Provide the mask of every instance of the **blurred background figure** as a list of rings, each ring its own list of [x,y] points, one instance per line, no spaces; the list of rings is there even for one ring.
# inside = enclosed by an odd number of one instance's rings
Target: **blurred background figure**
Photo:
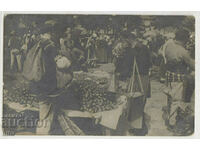
[[[14,70],[21,72],[22,70],[22,64],[21,60],[23,52],[21,48],[21,41],[20,37],[17,36],[15,31],[12,31],[11,34],[8,44],[8,46],[10,49],[10,67],[11,71],[15,71]],[[16,62],[17,67],[18,68],[14,69],[14,66]]]

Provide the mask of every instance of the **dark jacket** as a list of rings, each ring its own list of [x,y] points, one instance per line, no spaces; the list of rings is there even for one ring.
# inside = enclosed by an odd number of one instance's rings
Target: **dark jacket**
[[[44,96],[50,94],[57,88],[56,73],[56,64],[54,58],[56,57],[57,53],[57,52],[56,48],[51,40],[47,40],[45,41],[40,41],[40,46],[42,49],[42,55],[43,63],[45,71],[45,72],[40,80],[36,82],[31,82],[31,89],[33,93],[44,95]]]
[[[140,42],[138,42],[133,50],[133,52],[135,56],[139,71],[140,74],[143,75],[148,75],[150,67],[152,66],[151,57],[150,52],[146,45],[145,45]]]
[[[124,80],[130,77],[132,77],[131,76],[133,72],[133,67],[134,57],[136,58],[137,66],[138,64],[139,73],[142,75],[148,75],[149,71],[149,67],[150,68],[152,64],[151,65],[151,60],[150,53],[147,47],[148,46],[146,46],[140,42],[137,42],[136,46],[133,48],[130,46],[126,47],[125,50],[126,51],[124,56],[121,58],[115,59],[115,64],[116,68],[115,72],[120,74],[120,79]]]

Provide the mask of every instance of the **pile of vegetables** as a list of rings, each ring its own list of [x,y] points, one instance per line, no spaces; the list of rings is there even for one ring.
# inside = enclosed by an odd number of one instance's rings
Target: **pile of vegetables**
[[[82,73],[74,75],[74,79],[72,82],[72,87],[70,88],[74,88],[74,94],[77,95],[81,105],[81,111],[87,111],[93,113],[109,110],[110,110],[116,107],[116,97],[115,93],[112,93],[107,90],[109,85],[109,80],[107,76],[103,77],[103,72],[101,73],[86,73],[82,72]],[[3,94],[4,101],[13,102],[18,103],[25,106],[37,106],[39,102],[39,97],[38,99],[37,95],[33,95],[26,84],[22,86],[20,83],[20,86],[16,85],[12,87],[4,87]]]
[[[76,82],[78,86],[81,102],[81,111],[87,111],[93,113],[109,110],[113,109],[116,107],[115,94],[113,93],[108,92],[106,88],[101,88],[103,87],[99,86],[99,83],[95,81],[88,78],[89,79],[81,80],[76,80]]]
[[[24,88],[20,87],[16,87],[18,86],[11,88],[13,89],[9,89],[9,90],[4,88],[3,93],[3,97],[4,101],[14,102],[19,103],[22,105],[26,105],[24,106],[29,105],[33,106],[36,104],[34,103],[39,103],[39,101],[37,97],[35,96],[37,95],[32,95],[28,89],[29,88],[22,87]]]

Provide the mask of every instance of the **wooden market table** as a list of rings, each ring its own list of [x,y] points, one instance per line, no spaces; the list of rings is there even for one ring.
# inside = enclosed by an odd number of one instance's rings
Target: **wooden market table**
[[[116,130],[118,125],[119,120],[122,115],[124,111],[124,108],[126,103],[121,103],[117,108],[112,110],[95,113],[92,113],[74,110],[70,110],[62,109],[58,119],[61,125],[62,129],[66,131],[66,128],[68,128],[66,123],[63,123],[64,120],[71,118],[87,118],[94,119],[95,124],[97,125],[97,124],[101,125],[104,129],[104,135],[111,135],[110,130]],[[38,112],[39,110],[39,106],[37,107],[33,107],[29,105],[24,106],[24,105],[14,102],[5,101],[4,104],[5,106],[6,104],[9,108],[14,110],[19,113],[24,111],[27,110]],[[73,124],[77,130],[79,130],[77,125]],[[80,132],[77,133],[81,133],[81,130]],[[68,131],[67,133],[69,133]]]

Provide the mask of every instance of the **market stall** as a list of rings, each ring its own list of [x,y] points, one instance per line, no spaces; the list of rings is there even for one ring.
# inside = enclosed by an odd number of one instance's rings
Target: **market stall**
[[[97,68],[90,69],[87,73],[82,71],[74,72],[73,87],[80,99],[80,110],[71,110],[63,108],[59,110],[58,120],[62,129],[66,135],[84,135],[84,131],[81,130],[71,119],[72,118],[84,118],[88,119],[88,118],[92,119],[94,124],[102,127],[102,134],[110,135],[112,133],[109,131],[117,131],[119,127],[117,126],[120,124],[121,116],[122,118],[126,109],[127,101],[126,96],[122,95],[117,95],[114,93],[108,91],[112,75],[113,68],[113,64],[105,64],[101,65]],[[17,81],[14,81],[18,83],[16,86],[9,87],[7,86],[4,87],[4,103],[10,110],[14,110],[18,114],[22,113],[26,111],[30,111],[32,113],[38,113],[39,107],[39,103],[38,105],[39,100],[35,95],[31,95],[26,84],[24,79],[24,81],[20,79],[21,82]],[[23,132],[17,129],[19,127],[15,127],[17,135]],[[65,130],[69,128],[71,130]]]

